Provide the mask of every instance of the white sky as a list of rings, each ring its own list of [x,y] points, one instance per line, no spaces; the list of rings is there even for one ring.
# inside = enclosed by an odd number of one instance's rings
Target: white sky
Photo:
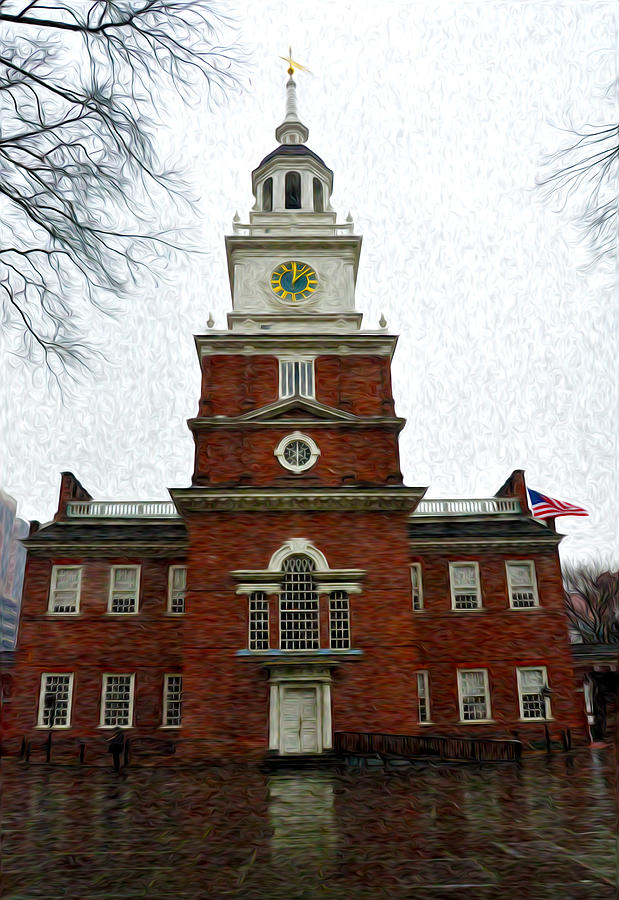
[[[568,211],[558,214],[535,189],[541,158],[566,142],[560,127],[616,121],[617,111],[603,93],[616,74],[617,8],[615,2],[522,2],[365,2],[262,0],[238,7],[239,38],[250,53],[244,92],[233,94],[224,107],[169,108],[170,128],[160,134],[163,151],[181,160],[200,200],[196,216],[186,221],[204,252],[187,262],[172,261],[157,285],[136,295],[116,320],[93,315],[88,328],[108,359],[62,403],[43,377],[5,354],[0,363],[0,484],[18,500],[20,516],[47,521],[56,509],[60,470],[72,470],[97,499],[166,499],[166,488],[190,484],[194,446],[184,421],[197,413],[200,379],[192,335],[203,330],[210,311],[221,329],[230,305],[223,240],[237,208],[243,221],[252,202],[250,172],[276,144],[273,131],[284,115],[285,64],[277,58],[289,48],[314,74],[297,76],[300,114],[310,130],[309,144],[335,172],[333,204],[343,220],[349,208],[364,239],[357,294],[366,328],[376,328],[381,311],[400,340],[394,363],[395,409],[409,420],[400,442],[406,483],[429,486],[428,497],[492,496],[514,468],[525,468],[529,486],[588,508],[591,517],[559,520],[565,560],[596,558],[617,565],[619,508],[618,459],[617,301],[613,274],[607,270],[586,271],[584,251],[575,244]]]

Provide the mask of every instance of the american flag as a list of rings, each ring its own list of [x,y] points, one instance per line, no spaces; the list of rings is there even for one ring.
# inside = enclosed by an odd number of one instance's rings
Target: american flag
[[[579,516],[588,516],[587,511],[580,507],[560,500],[553,499],[527,487],[531,507],[534,517],[539,518],[553,518],[566,515]]]

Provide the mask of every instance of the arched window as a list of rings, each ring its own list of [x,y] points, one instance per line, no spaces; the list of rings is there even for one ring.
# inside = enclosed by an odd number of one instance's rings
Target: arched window
[[[299,172],[287,172],[285,179],[285,209],[301,209],[301,178]]]
[[[280,596],[280,650],[313,650],[320,648],[318,595],[315,590],[315,583],[313,573],[315,567],[312,559],[304,555],[292,555],[284,560],[282,592]]]
[[[273,180],[271,176],[264,181],[262,191],[262,207],[263,211],[268,212],[272,211],[273,199]]]
[[[313,207],[315,212],[324,212],[323,194],[323,189],[322,184],[319,179],[315,178],[313,180]]]

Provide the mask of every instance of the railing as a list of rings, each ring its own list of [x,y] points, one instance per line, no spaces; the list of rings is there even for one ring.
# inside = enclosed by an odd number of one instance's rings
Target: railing
[[[296,234],[303,233],[311,235],[340,235],[353,234],[354,227],[352,223],[328,223],[324,224],[297,221],[288,223],[258,223],[254,224],[242,223],[233,223],[233,234],[238,235],[266,234],[292,233]]]
[[[486,498],[482,499],[439,499],[421,500],[412,516],[459,516],[497,514],[519,514],[521,510],[519,501],[514,498]]]
[[[522,744],[516,740],[504,740],[458,737],[447,737],[427,735],[399,735],[344,732],[336,732],[334,736],[334,749],[340,755],[373,754],[411,758],[423,756],[435,756],[445,760],[496,761],[516,761],[521,757]]]
[[[67,516],[71,518],[178,518],[178,514],[174,505],[171,501],[137,501],[121,502],[99,501],[86,501],[82,502],[68,502],[67,507]]]
[[[177,518],[178,514],[172,501],[129,501],[125,502],[107,501],[76,501],[67,503],[67,517],[72,518]],[[519,501],[514,498],[488,498],[484,499],[451,499],[421,500],[413,514],[418,517],[491,515],[504,514],[519,514],[521,510]]]

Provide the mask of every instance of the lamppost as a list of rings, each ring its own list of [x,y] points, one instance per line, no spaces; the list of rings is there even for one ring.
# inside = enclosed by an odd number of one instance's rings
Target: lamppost
[[[57,696],[55,692],[51,691],[46,691],[44,699],[44,708],[47,712],[48,724],[49,729],[46,746],[46,762],[49,763],[51,759],[52,733],[52,730],[55,724],[55,718],[57,703]]]

